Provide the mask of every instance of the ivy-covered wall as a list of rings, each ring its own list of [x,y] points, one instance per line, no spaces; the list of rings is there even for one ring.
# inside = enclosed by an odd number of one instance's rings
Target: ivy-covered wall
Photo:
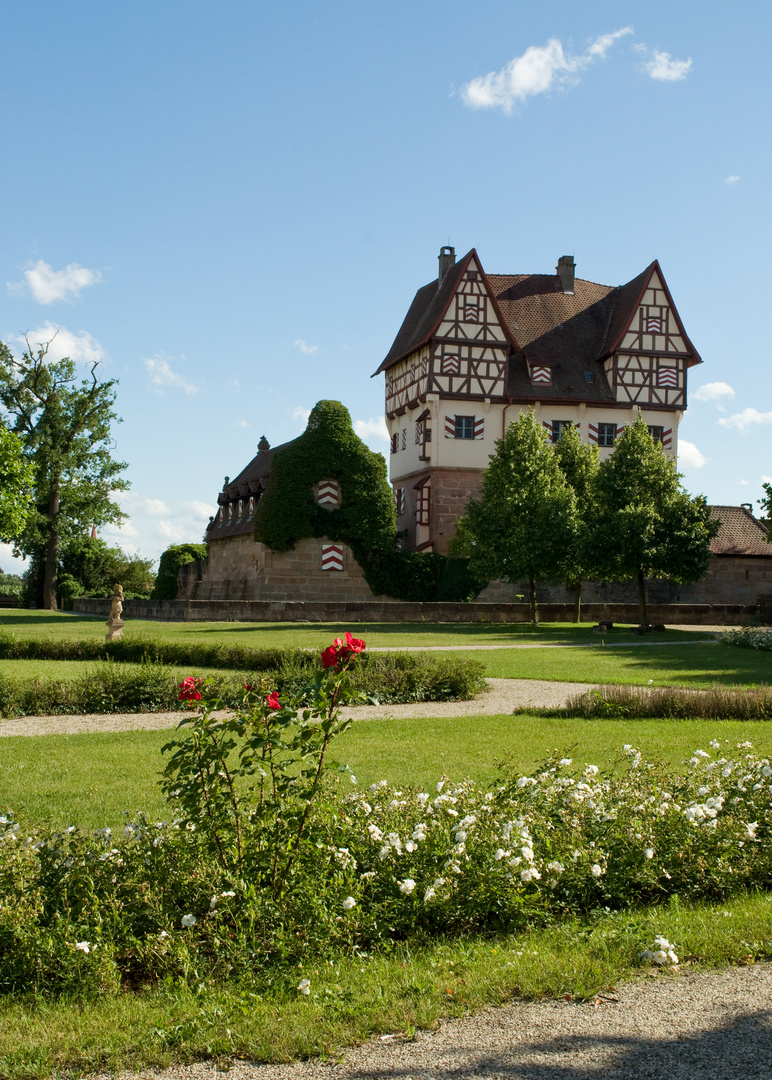
[[[325,537],[348,544],[374,593],[408,601],[455,601],[472,599],[486,583],[470,575],[467,561],[429,553],[404,552],[399,550],[394,504],[384,458],[370,450],[354,432],[348,410],[338,401],[320,401],[311,412],[305,434],[274,454],[269,485],[257,505],[255,516],[255,538],[276,552],[291,550],[298,540],[309,537]],[[340,507],[330,510],[322,508],[314,501],[313,484],[327,478],[338,482],[342,491]]]

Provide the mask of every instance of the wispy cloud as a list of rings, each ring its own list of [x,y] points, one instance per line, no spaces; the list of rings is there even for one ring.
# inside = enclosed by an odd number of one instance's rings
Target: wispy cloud
[[[772,484],[772,476],[766,475],[767,474],[762,474],[760,479],[762,484],[768,483]]]
[[[311,409],[299,406],[293,409],[291,415],[292,419],[296,421],[302,421],[303,425],[307,424],[311,411]]]
[[[737,481],[737,482],[739,486],[748,486],[749,482],[747,479],[741,479]]]
[[[585,53],[576,57],[564,51],[561,41],[553,36],[544,46],[531,46],[521,55],[516,57],[498,71],[473,79],[463,87],[462,96],[465,104],[471,108],[500,108],[507,114],[529,98],[576,82],[581,72],[597,59],[602,58],[619,38],[632,33],[632,28],[628,26],[612,33],[600,36],[591,43]]]
[[[727,418],[719,418],[718,423],[726,428],[735,429],[742,433],[746,431],[753,426],[759,424],[768,424],[772,423],[772,411],[762,413],[752,407],[748,407],[741,411]]]
[[[304,355],[310,355],[318,351],[319,346],[315,344],[309,344],[302,339],[296,339],[294,343],[295,347],[299,349]]]
[[[695,391],[692,396],[696,400],[707,403],[714,402],[719,410],[723,411],[725,407],[723,403],[724,399],[730,399],[735,397],[735,391],[728,383],[719,381],[705,384]]]
[[[235,421],[234,422],[233,427],[244,428],[246,429],[250,427],[249,422],[245,419],[240,419]]]
[[[641,67],[653,80],[671,82],[685,79],[692,67],[692,59],[681,60],[673,59],[668,52],[650,49],[645,44],[639,44],[634,47],[642,57]]]
[[[101,282],[101,272],[72,263],[62,270],[56,270],[43,260],[39,260],[36,264],[24,272],[24,281],[7,283],[8,291],[14,295],[22,295],[29,292],[38,303],[46,305],[62,300],[76,299],[85,287]]]
[[[678,444],[678,463],[680,467],[697,469],[702,467],[710,460],[703,455],[696,445],[683,439],[679,439]]]
[[[43,325],[25,335],[20,335],[15,338],[26,350],[28,346],[34,351],[47,345],[47,359],[51,362],[56,362],[66,357],[77,363],[89,364],[102,361],[106,356],[106,352],[97,339],[84,330],[74,333],[47,320]]]
[[[740,175],[733,174],[726,177],[723,182],[726,185],[732,185],[738,183],[741,179]]]
[[[163,354],[157,354],[155,358],[145,359],[143,363],[150,377],[150,384],[156,392],[163,395],[168,388],[179,389],[190,396],[198,393],[198,387],[187,381],[184,377],[173,371],[168,361]]]
[[[370,438],[389,443],[389,433],[384,417],[378,417],[366,420],[356,420],[353,425],[356,433],[364,442]]]

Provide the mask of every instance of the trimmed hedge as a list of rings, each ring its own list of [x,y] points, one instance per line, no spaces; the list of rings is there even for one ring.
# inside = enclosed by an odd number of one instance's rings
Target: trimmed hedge
[[[186,708],[179,700],[180,668],[151,659],[132,666],[110,659],[97,664],[84,674],[73,679],[19,678],[0,675],[0,713],[5,717],[32,715],[169,711]],[[412,653],[368,654],[351,674],[352,684],[379,704],[468,699],[485,688],[483,663],[450,656],[440,658]],[[242,699],[246,682],[268,677],[282,694],[300,694],[320,667],[319,655],[296,649],[252,650],[259,654],[251,666],[243,666],[241,674],[213,676],[220,696],[235,705]],[[207,665],[179,661],[197,674]]]

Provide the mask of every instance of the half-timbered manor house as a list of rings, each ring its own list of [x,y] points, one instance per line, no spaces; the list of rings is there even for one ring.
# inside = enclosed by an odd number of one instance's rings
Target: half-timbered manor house
[[[616,288],[576,278],[573,256],[561,256],[554,274],[487,275],[474,248],[457,263],[453,247],[441,248],[438,278],[418,291],[389,352],[375,374],[385,373],[385,409],[390,435],[390,469],[400,529],[406,532],[408,547],[445,553],[467,501],[479,493],[480,477],[506,425],[531,408],[554,442],[566,425],[577,425],[583,438],[597,444],[602,458],[610,454],[621,431],[640,409],[653,436],[669,454],[677,455],[677,429],[687,402],[687,371],[702,361],[684,329],[657,261],[629,282]]]

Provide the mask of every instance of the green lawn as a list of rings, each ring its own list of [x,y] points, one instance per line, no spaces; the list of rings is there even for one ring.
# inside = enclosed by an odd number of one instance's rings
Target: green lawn
[[[550,642],[598,644],[599,638],[592,630],[592,624],[543,624],[536,630],[529,624],[467,623],[463,624],[369,623],[346,624],[308,623],[163,622],[144,620],[127,620],[124,635],[134,634],[166,640],[234,644],[257,647],[285,645],[320,649],[348,630],[365,639],[370,647],[413,647],[447,645],[497,645]],[[104,618],[72,614],[11,609],[0,614],[0,630],[11,630],[20,637],[74,640],[104,637]],[[669,630],[657,635],[647,635],[646,640],[699,640],[715,636],[696,627],[687,631]],[[605,636],[605,640],[631,641],[628,627],[617,627]]]
[[[455,779],[470,778],[485,784],[496,776],[496,763],[503,761],[517,769],[529,770],[555,748],[582,762],[608,766],[619,758],[625,742],[639,746],[646,756],[663,758],[676,765],[714,737],[726,742],[728,758],[738,742],[750,740],[759,751],[772,757],[772,725],[761,722],[644,720],[634,721],[568,719],[502,715],[432,719],[371,720],[355,723],[333,747],[333,757],[350,765],[361,787],[384,778],[398,786],[432,787],[444,773]],[[11,810],[34,821],[49,820],[59,827],[74,824],[95,828],[109,824],[114,828],[140,808],[154,819],[169,817],[156,783],[162,760],[159,748],[172,737],[170,731],[127,731],[93,734],[3,738],[0,742],[0,812]]]
[[[591,648],[554,648],[478,651],[458,651],[457,656],[480,659],[486,664],[486,674],[490,677],[645,685],[650,681],[656,685],[682,685],[697,688],[707,688],[719,683],[751,687],[772,681],[772,653],[739,648],[712,642],[689,644],[660,645],[647,643],[612,647],[598,644]]]

